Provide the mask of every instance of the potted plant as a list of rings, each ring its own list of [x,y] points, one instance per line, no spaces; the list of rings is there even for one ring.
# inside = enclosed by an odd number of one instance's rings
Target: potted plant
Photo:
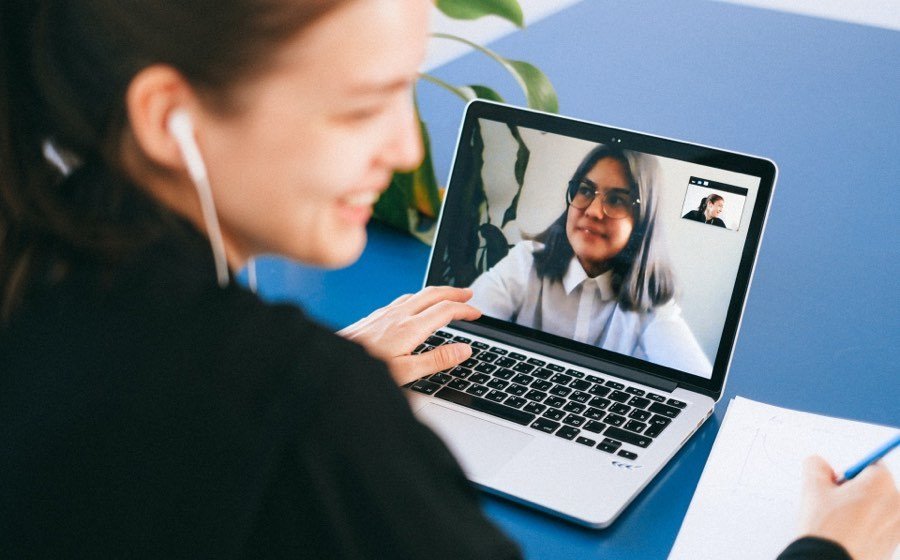
[[[381,221],[410,233],[425,243],[432,243],[434,224],[441,202],[442,194],[433,168],[427,126],[420,120],[425,156],[419,168],[411,172],[395,174],[389,187],[375,205],[375,217]],[[445,33],[433,33],[431,39],[461,42],[496,61],[512,75],[521,87],[529,107],[550,112],[558,112],[558,100],[554,88],[544,73],[529,62],[508,59],[490,49],[461,37]],[[466,256],[460,256],[460,261],[474,262],[478,271],[487,269],[507,252],[508,246],[500,228],[490,222],[490,216],[480,207],[488,203],[480,179],[475,187],[472,219],[481,222],[477,229],[478,238],[469,243]],[[523,12],[517,0],[436,0],[436,8],[449,17],[462,20],[472,20],[491,15],[502,17],[520,28],[524,27]],[[494,89],[481,84],[453,85],[429,73],[421,73],[421,79],[436,85],[466,102],[474,98],[505,101]],[[529,153],[517,130],[511,129],[511,133],[519,145],[515,173],[520,191]],[[504,214],[502,226],[515,218],[518,195]],[[475,270],[468,273],[459,272],[464,277],[472,276]]]

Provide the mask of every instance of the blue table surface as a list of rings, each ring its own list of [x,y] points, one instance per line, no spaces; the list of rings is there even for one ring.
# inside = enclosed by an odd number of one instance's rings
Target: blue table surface
[[[723,401],[710,419],[610,529],[599,531],[583,529],[487,495],[482,500],[487,514],[521,546],[527,558],[665,558],[671,548],[731,397],[738,395],[796,409],[890,425],[900,425],[898,361],[898,231],[896,202],[900,173],[900,32],[716,2],[696,0],[638,2],[587,0],[490,45],[505,56],[532,62],[546,72],[558,91],[562,114],[768,157],[779,163],[780,175]],[[336,328],[350,323],[402,294],[420,289],[430,249],[407,235],[372,223],[367,250],[356,264],[342,271],[319,271],[277,259],[262,259],[258,265],[259,291],[266,300],[296,302],[318,319]],[[463,105],[458,99],[424,82],[418,92],[422,114],[429,126],[438,176],[447,177]],[[494,62],[475,52],[434,71],[450,83],[491,85],[514,103],[525,103],[513,80]]]

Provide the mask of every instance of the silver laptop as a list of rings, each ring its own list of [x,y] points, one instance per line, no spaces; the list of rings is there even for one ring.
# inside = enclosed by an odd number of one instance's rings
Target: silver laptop
[[[588,527],[608,527],[711,414],[724,386],[778,170],[770,160],[480,100],[467,105],[425,283],[473,288],[472,303],[485,313],[477,322],[456,322],[432,335],[416,352],[425,352],[454,340],[472,344],[473,356],[459,366],[406,385],[415,415],[444,439],[471,481],[484,490]]]

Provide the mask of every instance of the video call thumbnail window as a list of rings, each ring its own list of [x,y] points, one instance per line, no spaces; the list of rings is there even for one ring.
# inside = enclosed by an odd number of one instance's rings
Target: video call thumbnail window
[[[473,288],[472,304],[491,317],[709,379],[718,350],[746,236],[739,226],[750,217],[760,181],[757,177],[532,129],[480,119],[468,146],[459,148],[473,150],[470,175],[453,177],[471,191],[462,197],[473,204],[454,210],[453,239],[437,256],[439,273],[428,282]],[[721,213],[730,220],[723,229],[683,218],[716,189],[728,195]]]
[[[748,192],[747,188],[739,187],[699,177],[691,176],[685,192],[681,218],[734,231],[740,230],[741,219]]]

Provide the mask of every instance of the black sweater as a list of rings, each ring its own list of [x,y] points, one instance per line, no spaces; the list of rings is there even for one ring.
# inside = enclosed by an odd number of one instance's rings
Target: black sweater
[[[65,279],[35,291],[0,335],[0,557],[259,558],[516,558],[520,551],[481,514],[475,493],[441,440],[416,420],[384,366],[357,346],[312,323],[295,307],[266,304],[240,287],[218,288],[207,241],[184,223],[178,232],[148,245],[114,265],[89,259],[73,265]],[[79,172],[70,181],[98,178]]]

